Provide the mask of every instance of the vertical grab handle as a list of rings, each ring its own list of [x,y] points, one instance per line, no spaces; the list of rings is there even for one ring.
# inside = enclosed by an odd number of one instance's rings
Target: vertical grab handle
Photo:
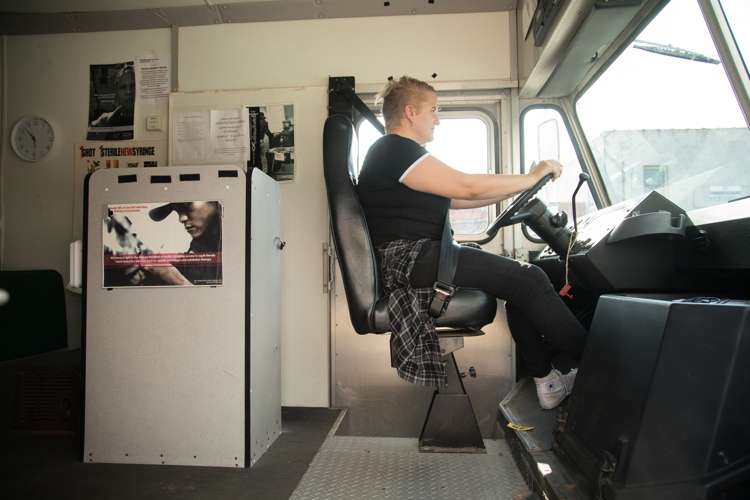
[[[327,293],[331,290],[331,286],[333,282],[333,253],[328,243],[323,243],[323,293]]]

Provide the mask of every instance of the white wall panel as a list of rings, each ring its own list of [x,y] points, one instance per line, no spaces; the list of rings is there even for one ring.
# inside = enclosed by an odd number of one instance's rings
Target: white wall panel
[[[329,76],[355,76],[358,83],[385,83],[389,76],[397,77],[405,74],[427,80],[436,72],[440,81],[510,79],[509,14],[505,12],[492,13],[318,20],[243,24],[184,28],[180,30],[180,90],[238,89],[327,85]]]
[[[328,94],[325,87],[248,91],[174,93],[171,98],[172,113],[203,109],[229,109],[248,105],[295,104],[295,180],[281,182],[281,237],[287,244],[282,253],[281,286],[281,312],[282,406],[329,406],[329,362],[328,295],[322,291],[323,279],[322,244],[328,241],[328,210],[322,170],[322,129],[327,113]]]
[[[79,235],[82,221],[73,219],[74,202],[82,206],[83,200],[74,200],[74,142],[85,140],[89,108],[89,65],[132,61],[137,55],[168,53],[170,49],[170,29],[89,34],[17,36],[7,38],[7,107],[4,111],[8,134],[13,124],[24,116],[35,114],[47,119],[54,126],[55,144],[47,159],[34,163],[23,162],[13,154],[4,135],[5,158],[2,183],[4,211],[2,268],[9,270],[32,269],[54,269],[61,273],[65,282],[69,282],[69,248],[75,224]],[[69,348],[80,347],[81,331],[80,296],[66,291]],[[167,136],[145,132],[145,114],[166,114],[166,105],[136,107],[135,139],[162,140]]]
[[[282,254],[282,404],[293,406],[327,406],[329,398],[328,298],[322,291],[322,244],[328,240],[327,206],[322,173],[322,125],[326,116],[328,76],[355,76],[358,84],[381,84],[390,76],[410,75],[428,80],[437,72],[436,82],[511,81],[510,24],[513,12],[292,21],[179,28],[179,90],[261,89],[247,103],[244,96],[233,103],[263,105],[284,102],[295,103],[296,180],[282,183],[282,236],[289,244]],[[73,220],[74,193],[73,142],[85,140],[88,109],[88,65],[130,60],[140,54],[163,54],[171,52],[171,29],[54,35],[11,36],[7,38],[8,105],[5,111],[8,126],[24,115],[38,113],[51,121],[57,132],[55,148],[47,160],[28,165],[6,150],[3,185],[4,217],[3,269],[55,268],[68,279],[68,250],[75,225],[82,222]],[[169,132],[145,132],[145,116],[169,116],[167,105],[136,107],[136,140],[165,140]],[[67,293],[70,348],[80,346],[80,297]],[[216,92],[208,106],[224,106]]]

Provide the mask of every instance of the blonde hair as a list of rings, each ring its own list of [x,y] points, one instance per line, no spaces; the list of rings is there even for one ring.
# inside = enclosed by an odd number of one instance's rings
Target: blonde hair
[[[385,121],[386,130],[398,125],[405,116],[404,109],[407,104],[415,107],[421,112],[421,105],[427,93],[435,93],[435,89],[427,83],[404,75],[398,80],[390,79],[382,91],[376,96],[375,101],[376,106],[381,100],[383,101],[382,110]]]

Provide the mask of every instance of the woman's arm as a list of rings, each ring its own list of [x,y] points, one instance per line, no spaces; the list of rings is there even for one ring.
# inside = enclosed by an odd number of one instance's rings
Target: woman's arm
[[[406,176],[403,180],[403,184],[412,189],[453,199],[451,208],[475,208],[492,204],[529,189],[547,174],[553,174],[554,181],[562,174],[562,165],[554,160],[546,160],[539,163],[532,163],[530,170],[527,174],[510,175],[490,174],[467,174],[452,168],[433,156],[429,156],[416,165]],[[469,201],[472,203],[461,203],[461,201]]]
[[[511,197],[512,196],[505,196],[496,198],[477,200],[468,200],[452,199],[450,209],[456,210],[457,209],[468,209],[485,207],[491,205],[498,203],[502,201]]]

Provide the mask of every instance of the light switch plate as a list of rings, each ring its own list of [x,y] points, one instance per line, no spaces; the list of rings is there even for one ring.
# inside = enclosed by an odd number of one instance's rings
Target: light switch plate
[[[148,116],[147,119],[147,124],[146,131],[162,131],[162,116]]]

